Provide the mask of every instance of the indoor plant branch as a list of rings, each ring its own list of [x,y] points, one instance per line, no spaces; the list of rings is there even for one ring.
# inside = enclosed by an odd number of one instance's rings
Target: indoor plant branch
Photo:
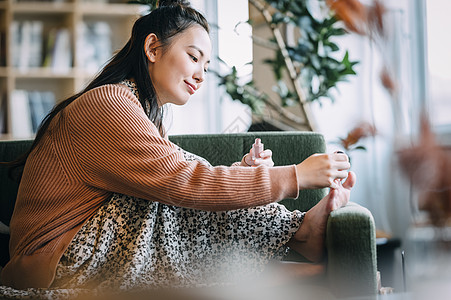
[[[297,124],[305,124],[305,120],[297,115],[285,109],[281,106],[275,103],[265,94],[248,85],[243,86],[243,88],[250,94],[254,95],[255,96],[282,116],[288,120],[289,120]]]
[[[272,22],[272,16],[270,13],[261,2],[260,0],[249,0],[250,3],[262,14],[270,28],[280,51],[283,56],[285,64],[289,74],[289,76],[298,97],[302,114],[305,116],[305,124],[311,131],[315,131],[317,127],[314,118],[299,81],[297,71],[296,73],[295,67],[291,58],[288,52],[285,42],[281,33],[277,25]],[[272,105],[271,107],[276,109],[276,111],[280,112],[276,105]],[[298,120],[300,118],[295,118]]]

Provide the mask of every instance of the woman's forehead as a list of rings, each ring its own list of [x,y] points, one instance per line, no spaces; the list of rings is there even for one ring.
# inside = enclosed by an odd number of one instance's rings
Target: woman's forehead
[[[181,33],[178,36],[173,42],[185,47],[189,47],[199,51],[204,55],[210,57],[211,51],[211,41],[208,33],[203,27],[194,25],[196,26],[192,26]]]

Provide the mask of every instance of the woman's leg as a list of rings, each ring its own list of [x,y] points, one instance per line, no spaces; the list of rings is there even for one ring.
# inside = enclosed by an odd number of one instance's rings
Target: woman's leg
[[[289,241],[288,246],[313,262],[318,262],[323,259],[325,251],[325,237],[327,222],[330,213],[334,210],[346,205],[349,200],[351,190],[355,183],[356,177],[353,172],[349,172],[347,180],[336,189],[331,189],[330,193],[326,196],[306,213],[302,224],[291,240]]]

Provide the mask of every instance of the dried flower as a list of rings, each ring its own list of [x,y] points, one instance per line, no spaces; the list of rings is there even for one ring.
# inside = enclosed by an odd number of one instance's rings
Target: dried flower
[[[371,31],[375,31],[381,36],[385,36],[384,27],[383,17],[386,11],[385,7],[380,0],[374,0],[374,5],[371,6],[368,10],[368,20]]]
[[[392,95],[394,95],[395,94],[397,89],[397,85],[395,81],[389,72],[387,68],[383,68],[380,75],[380,79],[382,84],[387,91]]]
[[[338,19],[342,20],[347,28],[352,31],[359,34],[364,35],[367,33],[365,28],[367,27],[366,24],[368,23],[367,16],[367,9],[357,0],[327,0],[327,3],[329,6],[335,13]]]
[[[352,31],[361,35],[370,35],[374,32],[378,33],[381,37],[385,37],[384,26],[384,14],[386,13],[386,9],[381,0],[373,0],[373,5],[369,6],[365,6],[358,0],[326,0],[327,3],[331,10],[333,10],[338,19],[342,20],[347,28]]]
[[[444,226],[451,216],[451,178],[449,174],[451,171],[451,154],[446,151],[444,147],[438,144],[426,118],[423,115],[421,123],[421,134],[418,144],[412,147],[401,150],[398,155],[401,168],[409,178],[412,183],[420,192],[418,202],[419,208],[428,212],[432,223],[437,226]]]
[[[348,133],[347,137],[343,139],[341,138],[340,140],[343,147],[346,151],[352,150],[351,147],[358,143],[361,139],[371,136],[375,136],[377,131],[375,127],[367,122],[361,122]],[[362,149],[362,147],[359,148]]]

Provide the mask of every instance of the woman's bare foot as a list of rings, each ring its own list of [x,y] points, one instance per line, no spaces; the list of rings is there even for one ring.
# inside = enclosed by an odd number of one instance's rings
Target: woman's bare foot
[[[353,172],[349,172],[347,179],[343,184],[338,184],[338,188],[330,190],[329,194],[326,196],[306,213],[302,224],[288,244],[288,246],[298,252],[306,258],[314,262],[318,262],[322,260],[325,252],[325,237],[327,222],[330,213],[334,210],[346,205],[349,201],[351,189],[354,185],[356,180],[356,176]]]

